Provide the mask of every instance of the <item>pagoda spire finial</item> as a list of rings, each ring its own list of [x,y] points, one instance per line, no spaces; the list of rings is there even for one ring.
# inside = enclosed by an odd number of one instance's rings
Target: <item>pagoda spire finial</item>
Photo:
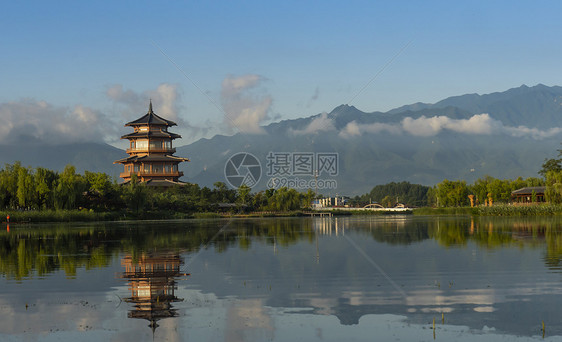
[[[150,113],[148,114],[153,113],[152,104],[151,98],[150,100],[148,113]]]

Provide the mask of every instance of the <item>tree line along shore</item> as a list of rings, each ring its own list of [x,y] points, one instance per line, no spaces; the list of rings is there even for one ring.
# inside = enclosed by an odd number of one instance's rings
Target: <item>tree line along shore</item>
[[[231,190],[222,182],[215,182],[213,189],[189,183],[184,185],[165,188],[150,187],[134,179],[127,184],[119,184],[107,174],[87,171],[82,174],[77,173],[74,166],[68,164],[61,173],[49,169],[24,167],[17,161],[0,169],[0,221],[20,222],[75,221],[100,221],[130,219],[204,218],[230,216],[298,216],[309,210],[312,202],[316,197],[313,190],[299,191],[289,188],[282,188],[253,192],[246,186]],[[428,215],[550,215],[562,214],[562,160],[546,160],[540,173],[544,178],[497,179],[488,176],[469,184],[462,180],[453,181],[445,180],[431,187],[407,182],[396,182],[374,186],[369,193],[348,199],[348,205],[358,208],[370,203],[378,203],[386,207],[392,207],[398,203],[415,208],[413,214]],[[546,186],[546,204],[530,206],[511,206],[511,192],[521,187]],[[474,207],[470,207],[470,195],[473,201]]]

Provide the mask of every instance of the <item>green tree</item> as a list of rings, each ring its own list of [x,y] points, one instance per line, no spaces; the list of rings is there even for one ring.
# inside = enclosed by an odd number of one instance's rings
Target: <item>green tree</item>
[[[35,174],[35,191],[36,201],[38,209],[49,209],[53,207],[53,187],[57,180],[59,176],[54,172],[45,168],[37,167]]]
[[[487,197],[487,195],[489,192],[488,188],[489,184],[493,182],[494,178],[490,176],[487,175],[483,178],[477,179],[470,187],[470,192],[476,196],[475,204],[482,204],[486,201]]]
[[[14,165],[6,164],[0,175],[0,199],[2,207],[7,208],[16,208],[19,203],[17,195],[18,181],[19,169],[23,168],[22,167],[19,161],[12,164]]]
[[[282,187],[276,190],[273,194],[268,200],[268,209],[273,210],[280,211],[284,211],[295,210],[300,209],[301,199],[301,195],[294,189],[290,189],[286,187]]]
[[[234,202],[235,193],[229,189],[228,189],[227,185],[223,182],[216,182],[212,185],[214,185],[214,189],[213,191],[215,195],[214,201],[217,202],[227,203],[228,202]]]
[[[438,202],[437,195],[437,189],[435,185],[434,187],[430,187],[427,192],[427,205],[432,207],[436,207]]]
[[[510,202],[512,189],[510,180],[493,179],[487,186],[488,193],[492,194],[492,198],[494,203],[505,203]]]
[[[422,185],[409,183],[404,181],[399,183],[393,182],[382,185],[377,185],[368,193],[359,197],[357,197],[352,200],[352,204],[362,206],[374,202],[381,202],[387,196],[392,197],[394,202],[398,197],[398,201],[408,206],[428,206],[428,192],[430,187]]]
[[[438,206],[443,207],[455,207],[468,205],[468,196],[469,192],[465,181],[450,181],[446,179],[437,185],[437,192]]]
[[[148,198],[148,192],[147,188],[145,184],[139,182],[136,175],[133,173],[131,179],[128,185],[126,185],[124,192],[124,199],[127,206],[130,210],[137,214],[142,210],[147,202]]]
[[[17,192],[18,204],[22,207],[30,207],[33,203],[35,188],[34,182],[34,178],[31,169],[22,167],[18,171]]]
[[[529,187],[544,186],[545,184],[545,180],[540,178],[532,177],[528,177],[530,178],[525,179],[525,186]],[[519,189],[519,187],[515,189],[513,190]]]
[[[389,208],[393,207],[393,198],[390,196],[385,196],[380,202],[381,205],[387,208]]]
[[[251,189],[250,187],[244,184],[242,184],[237,190],[239,203],[246,204],[248,197],[250,193]]]
[[[315,199],[316,195],[311,189],[308,189],[308,191],[302,195],[302,200],[301,207],[304,208],[310,208],[312,205],[312,201]]]
[[[261,210],[266,209],[268,202],[268,198],[265,193],[264,191],[260,191],[253,196],[252,201],[253,208],[257,210]]]
[[[54,197],[56,209],[75,209],[81,196],[87,189],[87,184],[80,175],[76,174],[75,166],[67,165],[59,177],[55,190],[55,195]]]
[[[558,172],[562,171],[562,158],[555,159],[553,158],[551,159],[545,159],[544,163],[542,164],[541,168],[538,172],[542,177],[546,178],[547,173],[551,171]],[[562,155],[562,150],[558,150],[559,152],[558,156],[561,157]]]
[[[86,171],[85,170],[84,177],[87,182],[89,186],[89,192],[95,192],[103,196],[107,194],[112,191],[113,185],[111,178],[107,174],[100,172],[96,172],[98,173]]]
[[[548,171],[546,174],[546,182],[545,197],[546,201],[551,203],[558,204],[562,203],[562,171]]]

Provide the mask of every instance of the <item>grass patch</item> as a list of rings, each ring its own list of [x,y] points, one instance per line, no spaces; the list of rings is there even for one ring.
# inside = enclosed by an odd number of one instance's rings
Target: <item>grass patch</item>
[[[410,215],[414,212],[411,210],[404,211],[376,210],[359,210],[355,211],[351,210],[352,211],[346,211],[352,214],[350,215],[359,215],[363,216],[368,215],[380,216],[381,215],[385,216],[390,215]]]
[[[448,216],[446,215],[455,216],[478,215],[478,208],[464,207],[456,207],[438,208],[425,207],[421,208],[417,208],[413,209],[413,215],[421,215],[444,216]]]
[[[547,216],[562,215],[562,205],[544,204],[537,205],[521,206],[505,204],[498,204],[491,207],[480,206],[475,208],[469,207],[435,208],[416,208],[413,212],[414,215],[428,215],[445,216],[449,215],[454,216],[464,216],[468,215],[481,216]]]
[[[219,218],[223,217],[218,213],[214,212],[202,212],[200,213],[194,213],[193,216],[194,218],[201,219]]]
[[[7,216],[10,215],[10,223],[44,222],[82,222],[109,221],[118,220],[123,218],[123,214],[119,212],[95,212],[87,210],[57,210],[59,211],[52,210],[30,211],[4,211],[0,211],[1,221],[5,221]]]
[[[560,205],[547,204],[518,206],[510,205],[495,205],[491,207],[478,207],[478,214],[482,216],[545,216],[562,215],[562,206]]]

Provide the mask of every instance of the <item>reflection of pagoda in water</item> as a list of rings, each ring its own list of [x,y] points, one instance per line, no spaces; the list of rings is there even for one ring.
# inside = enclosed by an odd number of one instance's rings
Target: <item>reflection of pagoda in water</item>
[[[184,263],[178,254],[144,254],[136,259],[130,256],[126,256],[122,259],[121,263],[125,268],[122,278],[128,279],[129,289],[131,292],[131,297],[125,299],[125,301],[134,304],[134,309],[129,312],[128,317],[144,319],[149,320],[153,333],[158,326],[157,321],[164,318],[173,317],[177,316],[177,310],[170,304],[183,300],[175,296],[175,291],[177,288],[176,277],[183,276],[186,274],[180,272],[180,266]]]

